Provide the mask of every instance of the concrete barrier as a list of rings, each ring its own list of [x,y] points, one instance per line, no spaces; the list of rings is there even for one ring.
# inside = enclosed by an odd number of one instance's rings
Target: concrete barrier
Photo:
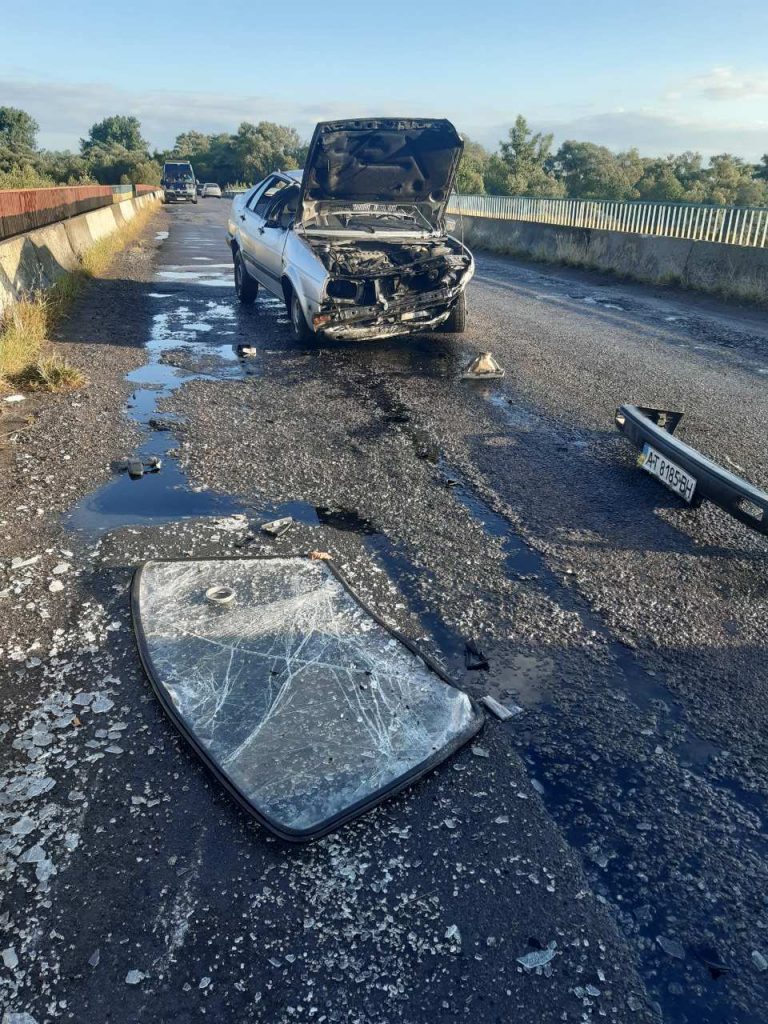
[[[585,228],[570,228],[538,223],[459,215],[451,217],[455,222],[454,235],[462,235],[469,247],[528,257],[537,260],[591,268],[652,284],[675,284],[736,299],[744,299],[768,305],[768,249]]]
[[[111,205],[93,210],[0,242],[0,317],[23,296],[49,287],[62,275],[77,269],[84,254],[98,241],[110,235],[136,216],[138,211],[150,205],[159,204],[162,193],[157,189]]]

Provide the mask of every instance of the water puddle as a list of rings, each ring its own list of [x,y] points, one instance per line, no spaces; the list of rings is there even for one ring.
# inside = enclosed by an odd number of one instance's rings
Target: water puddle
[[[115,467],[116,475],[104,485],[84,498],[65,517],[66,527],[89,538],[126,525],[148,525],[203,516],[225,516],[242,510],[241,504],[227,494],[191,488],[175,456],[178,443],[177,432],[184,427],[179,417],[159,411],[158,404],[184,383],[196,379],[220,380],[242,378],[249,372],[231,342],[220,341],[237,316],[232,301],[204,300],[195,299],[153,316],[150,338],[146,346],[148,362],[127,375],[126,379],[137,386],[125,406],[128,417],[143,428],[143,439],[134,451],[127,453],[147,464],[156,458],[162,462],[160,470],[135,478]],[[165,293],[150,293],[153,297],[166,298]]]

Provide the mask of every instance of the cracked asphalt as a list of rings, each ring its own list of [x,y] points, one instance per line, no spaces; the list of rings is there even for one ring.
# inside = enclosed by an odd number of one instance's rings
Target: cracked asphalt
[[[0,421],[0,649],[1,718],[0,846],[3,862],[0,1002],[9,1023],[78,1022],[296,1021],[424,1024],[428,1021],[654,1021],[759,1024],[768,998],[768,873],[766,859],[767,542],[710,505],[691,511],[635,467],[636,451],[612,426],[615,407],[625,401],[685,410],[679,434],[691,444],[767,489],[768,328],[764,314],[707,298],[479,253],[467,333],[362,344],[295,343],[281,303],[263,294],[252,308],[237,307],[224,235],[227,201],[161,210],[148,233],[79,298],[58,343],[92,378],[89,388],[75,395],[28,399]],[[505,724],[490,717],[476,740],[423,780],[339,832],[308,846],[286,846],[251,821],[198,762],[159,708],[137,657],[127,598],[132,572],[145,558],[312,552],[329,551],[363,599],[436,658],[466,692],[518,703],[524,712]],[[492,385],[461,381],[460,371],[479,350],[491,350],[508,375]],[[161,470],[131,481],[118,460],[161,458]],[[258,526],[280,514],[294,517],[292,530],[273,541]],[[487,655],[489,671],[466,670],[468,640]],[[527,969],[517,959],[550,948],[555,954],[544,967]]]

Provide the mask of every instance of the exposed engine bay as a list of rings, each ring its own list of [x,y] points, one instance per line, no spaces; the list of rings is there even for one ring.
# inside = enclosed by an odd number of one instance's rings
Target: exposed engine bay
[[[472,264],[472,258],[459,242],[449,237],[443,239],[390,243],[376,240],[327,242],[313,241],[312,247],[322,261],[330,277],[326,289],[330,306],[378,306],[385,311],[390,305],[404,299],[428,296],[436,292],[444,292],[446,300],[459,287]]]

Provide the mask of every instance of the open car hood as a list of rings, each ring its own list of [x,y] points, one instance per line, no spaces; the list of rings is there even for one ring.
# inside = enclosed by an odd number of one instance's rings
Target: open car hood
[[[364,204],[416,206],[434,227],[441,227],[448,199],[454,184],[463,143],[454,126],[447,119],[375,118],[318,123],[310,144],[303,176],[301,200],[297,219],[306,223],[316,215],[318,207],[330,204],[354,204],[358,210]]]

